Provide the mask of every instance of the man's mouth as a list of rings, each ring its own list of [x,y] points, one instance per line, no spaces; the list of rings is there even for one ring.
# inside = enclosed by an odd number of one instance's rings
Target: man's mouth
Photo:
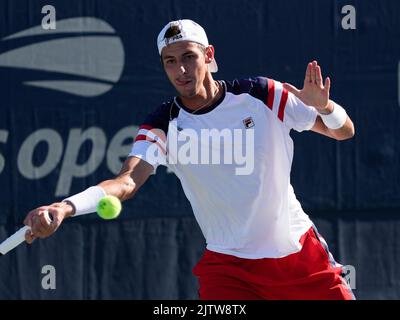
[[[182,80],[176,79],[176,81],[175,81],[178,87],[179,86],[184,86],[190,83],[192,81],[190,80]]]

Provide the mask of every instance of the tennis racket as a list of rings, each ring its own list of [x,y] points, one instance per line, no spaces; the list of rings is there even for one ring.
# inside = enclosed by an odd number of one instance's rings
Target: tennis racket
[[[0,255],[4,255],[25,241],[25,234],[27,230],[31,230],[29,226],[25,226],[21,228],[16,232],[5,240],[0,244]],[[48,216],[48,210],[43,213]]]

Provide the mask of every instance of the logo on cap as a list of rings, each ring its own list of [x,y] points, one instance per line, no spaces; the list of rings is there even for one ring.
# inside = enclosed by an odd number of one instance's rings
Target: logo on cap
[[[183,38],[184,37],[180,34],[178,34],[170,38],[165,38],[165,44],[168,45],[173,42],[179,39]]]

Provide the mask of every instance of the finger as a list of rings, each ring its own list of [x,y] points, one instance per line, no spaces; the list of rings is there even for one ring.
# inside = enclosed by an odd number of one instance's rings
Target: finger
[[[49,226],[51,224],[52,220],[50,218],[49,214],[46,212],[42,212],[44,213],[39,214],[39,218],[42,225],[45,226]]]
[[[310,83],[311,81],[311,75],[312,63],[309,63],[307,67],[306,72],[305,83]]]
[[[25,239],[28,244],[30,244],[37,238],[32,234],[31,230],[27,230],[25,234]]]
[[[40,226],[35,229],[35,231],[34,236],[38,238],[44,238],[48,236],[48,235],[47,231],[42,227]]]
[[[26,225],[31,226],[32,222],[32,217],[40,214],[40,212],[46,211],[48,210],[48,206],[43,206],[38,208],[37,208],[29,212],[27,216],[25,218],[23,222]]]
[[[42,228],[41,222],[39,216],[35,215],[32,218],[32,222],[31,229],[32,233],[35,237],[39,237],[42,236]]]
[[[294,86],[288,83],[283,83],[283,88],[287,90],[289,92],[290,92],[296,96],[300,93],[300,90],[298,89]]]
[[[58,217],[57,212],[58,214],[57,210],[50,208],[49,209],[47,212],[47,217],[49,220],[51,224],[56,223],[57,220],[58,222]]]
[[[316,71],[316,82],[318,86],[322,88],[323,82],[322,83],[322,78],[321,67],[318,65],[317,64]]]
[[[39,219],[39,223],[37,226],[38,235],[41,237],[45,237],[51,234],[53,230],[52,225],[51,227],[51,222],[47,220],[48,219],[44,216],[40,216]]]
[[[32,211],[31,210],[25,218],[23,222],[23,224],[30,226],[31,226],[32,222],[31,220],[35,212],[35,210]]]
[[[316,61],[313,61],[311,69],[311,81],[312,83],[316,83],[316,68],[317,64]]]
[[[41,216],[46,219],[44,220],[47,221],[50,223],[53,221],[53,213],[52,215],[48,209],[47,209],[39,216]]]
[[[52,234],[55,230],[55,225],[48,215],[47,211],[39,213],[37,220],[36,218],[36,223],[35,227],[36,235],[40,237],[41,238],[47,237]]]
[[[327,91],[329,93],[331,85],[331,81],[329,77],[328,76],[325,80],[324,88],[326,92]]]
[[[46,214],[45,216],[48,223],[49,223],[49,227],[50,233],[52,233],[56,231],[60,223],[60,219],[61,219],[57,211],[55,209],[52,213],[49,209]]]

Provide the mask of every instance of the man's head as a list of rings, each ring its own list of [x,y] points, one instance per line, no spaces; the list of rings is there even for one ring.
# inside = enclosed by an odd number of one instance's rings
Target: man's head
[[[204,29],[196,23],[190,20],[179,20],[168,23],[159,34],[157,42],[159,52],[165,70],[169,79],[181,96],[189,98],[198,94],[205,81],[212,78],[209,72],[217,72],[218,68],[214,58],[214,47],[210,46]]]

